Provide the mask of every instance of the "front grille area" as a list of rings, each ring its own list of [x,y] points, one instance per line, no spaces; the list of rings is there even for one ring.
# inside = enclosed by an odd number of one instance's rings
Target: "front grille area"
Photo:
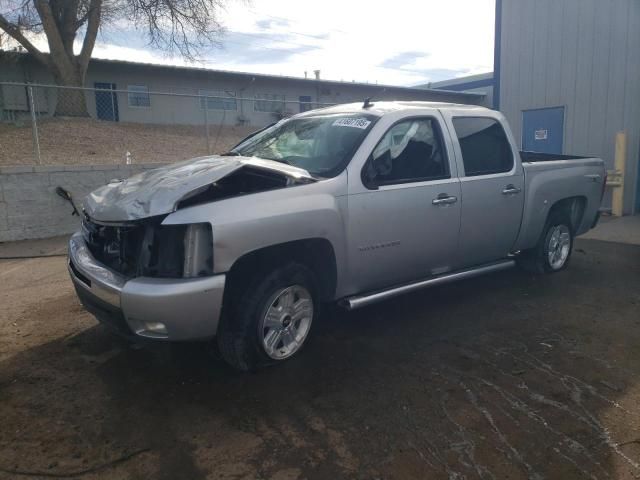
[[[86,215],[82,223],[83,236],[88,247],[95,259],[109,268],[126,276],[135,276],[139,271],[139,261],[145,235],[145,225],[141,223],[135,223],[116,225],[102,225],[93,221]]]
[[[211,275],[213,271],[213,244],[210,224],[182,225],[160,225],[164,217],[155,217],[138,221],[116,224],[104,224],[96,222],[85,215],[82,224],[82,233],[88,248],[95,259],[106,267],[127,277],[145,276],[165,278],[179,278]],[[188,244],[190,255],[184,255]],[[194,235],[194,227],[200,236]],[[205,228],[196,228],[198,225]]]

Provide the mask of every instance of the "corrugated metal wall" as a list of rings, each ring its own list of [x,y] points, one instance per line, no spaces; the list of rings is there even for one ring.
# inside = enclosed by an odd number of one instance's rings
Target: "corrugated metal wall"
[[[628,134],[628,150],[625,193],[625,213],[631,213],[635,200],[640,152],[640,0],[502,0],[500,72],[500,109],[507,117],[519,142],[522,130],[522,111],[533,108],[565,106],[564,153],[599,155],[606,160],[608,169],[613,167],[615,132],[626,130]]]

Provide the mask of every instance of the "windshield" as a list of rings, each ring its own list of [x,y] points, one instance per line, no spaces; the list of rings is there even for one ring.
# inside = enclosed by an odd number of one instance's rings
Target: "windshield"
[[[333,176],[339,173],[360,144],[372,126],[376,117],[369,115],[352,114],[348,115],[324,115],[284,120],[247,139],[231,151],[243,156],[255,157],[283,162],[307,170],[310,174],[320,176]]]

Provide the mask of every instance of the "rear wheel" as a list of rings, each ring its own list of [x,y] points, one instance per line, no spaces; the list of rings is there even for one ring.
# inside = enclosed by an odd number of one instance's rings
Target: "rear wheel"
[[[568,216],[561,212],[553,212],[549,217],[545,226],[545,229],[539,240],[538,244],[532,249],[522,252],[518,260],[519,264],[526,270],[536,273],[554,273],[562,270],[567,267],[572,252],[573,244],[573,233],[570,220]]]
[[[545,253],[547,257],[545,266],[547,271],[557,271],[566,268],[572,248],[572,238],[570,228],[564,224],[559,224],[552,227],[548,232],[546,243]]]
[[[306,342],[317,314],[317,291],[314,275],[306,266],[296,263],[291,263],[256,276],[244,289],[231,298],[223,316],[218,335],[218,346],[224,360],[238,370],[248,371],[284,361],[296,355]]]

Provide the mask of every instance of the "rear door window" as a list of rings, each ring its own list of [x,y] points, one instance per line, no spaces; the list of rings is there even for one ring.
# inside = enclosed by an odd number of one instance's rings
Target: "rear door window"
[[[494,119],[482,117],[459,117],[453,119],[453,123],[462,153],[465,176],[476,176],[508,172],[513,168],[514,161],[511,146],[501,124]]]

